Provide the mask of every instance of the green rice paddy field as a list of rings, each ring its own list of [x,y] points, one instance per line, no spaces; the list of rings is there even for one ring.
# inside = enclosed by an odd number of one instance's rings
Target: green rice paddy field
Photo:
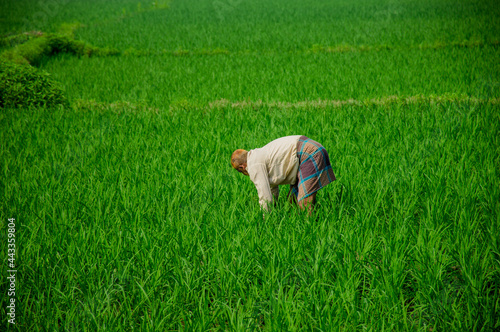
[[[0,2],[0,37],[12,41],[25,31],[34,36],[58,33],[109,52],[81,55],[66,52],[49,52],[30,63],[40,72],[48,72],[69,101],[61,107],[0,107],[0,259],[0,330],[25,331],[490,331],[500,330],[500,8],[494,0],[401,0],[316,0],[104,1],[5,1]],[[260,147],[277,137],[304,134],[322,143],[328,151],[338,180],[319,192],[317,209],[312,217],[287,204],[284,186],[277,207],[263,218],[253,182],[230,168],[229,157],[234,149]],[[9,218],[15,218],[15,260],[9,253]],[[15,324],[9,323],[9,304],[15,299]],[[10,52],[23,46],[1,43],[0,52]],[[10,271],[16,268],[15,295],[11,295]]]

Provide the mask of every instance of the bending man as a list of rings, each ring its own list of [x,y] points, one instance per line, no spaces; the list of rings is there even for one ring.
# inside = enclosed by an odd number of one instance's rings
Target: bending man
[[[248,151],[240,149],[234,151],[231,157],[231,165],[239,172],[250,177],[258,192],[259,198],[259,203],[263,209],[269,210],[269,204],[278,198],[279,192],[279,185],[290,184],[289,198],[295,200],[302,210],[307,206],[310,214],[315,204],[317,191],[336,179],[332,169],[327,151],[321,144],[305,136],[296,135],[279,138],[262,147]]]

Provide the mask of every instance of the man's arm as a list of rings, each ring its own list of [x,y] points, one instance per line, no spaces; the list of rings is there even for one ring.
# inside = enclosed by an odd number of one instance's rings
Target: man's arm
[[[265,164],[256,164],[252,165],[251,172],[249,172],[250,178],[256,187],[258,193],[259,199],[259,203],[262,208],[269,211],[269,203],[273,203],[273,193],[270,186],[269,181],[267,169]]]

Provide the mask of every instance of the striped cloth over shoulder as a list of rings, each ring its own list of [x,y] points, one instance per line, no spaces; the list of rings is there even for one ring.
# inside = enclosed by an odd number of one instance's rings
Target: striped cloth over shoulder
[[[296,197],[298,202],[307,197],[313,194],[330,183],[336,180],[335,176],[333,172],[328,154],[325,148],[319,143],[305,136],[301,136],[297,144],[297,153],[299,161],[298,180],[291,188]]]

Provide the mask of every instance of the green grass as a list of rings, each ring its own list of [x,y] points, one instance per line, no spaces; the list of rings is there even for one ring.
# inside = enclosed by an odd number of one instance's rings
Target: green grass
[[[34,20],[30,29],[57,32],[69,26],[78,28],[72,32],[76,38],[101,48],[120,51],[123,56],[104,58],[82,58],[66,54],[59,57],[42,59],[40,67],[52,73],[56,79],[63,83],[70,99],[96,100],[102,102],[144,102],[162,108],[184,101],[200,105],[223,99],[231,100],[298,101],[324,99],[367,99],[393,96],[441,95],[452,94],[486,99],[500,97],[499,43],[500,39],[499,8],[494,1],[428,1],[396,3],[380,0],[352,2],[339,0],[327,2],[312,1],[294,1],[284,4],[280,1],[186,1],[160,2],[156,5],[133,1],[99,4],[100,11],[95,12],[96,2],[63,3],[41,12],[52,18],[45,23],[45,19]],[[12,19],[21,21],[27,17],[41,17],[39,5]],[[19,32],[24,26],[10,25],[11,31]],[[10,4],[12,12],[21,4]]]
[[[220,99],[232,100],[297,101],[324,99],[367,99],[393,96],[439,95],[452,94],[489,99],[500,97],[500,80],[499,55],[500,25],[496,19],[499,8],[490,1],[466,1],[457,6],[456,1],[391,3],[384,1],[365,1],[358,3],[335,1],[329,3],[292,1],[284,5],[279,1],[266,2],[252,1],[230,2],[231,6],[222,6],[225,2],[183,2],[171,2],[169,8],[145,12],[130,9],[130,13],[103,17],[101,21],[82,20],[84,27],[75,31],[76,37],[100,47],[116,48],[122,52],[122,57],[81,59],[68,55],[48,60],[41,65],[65,85],[70,99],[93,99],[105,102],[125,101],[146,103],[162,108],[184,101],[204,105]]]
[[[500,207],[498,138],[499,134],[497,106],[460,103],[429,104],[424,103],[391,106],[311,108],[296,113],[277,108],[151,111],[73,111],[7,110],[2,113],[2,168],[3,216],[15,217],[18,222],[19,327],[23,329],[129,329],[172,330],[248,329],[281,330],[313,329],[464,330],[498,328]],[[251,148],[263,145],[271,138],[302,132],[322,142],[329,151],[338,180],[320,192],[317,215],[312,219],[283,203],[263,221],[252,183],[229,168],[228,157],[235,147]]]
[[[33,64],[63,87],[70,106],[58,108],[25,107],[0,109],[0,247],[3,277],[7,270],[7,218],[16,218],[16,326],[6,325],[7,279],[0,281],[0,315],[7,330],[30,331],[60,330],[305,331],[491,331],[500,329],[500,119],[499,8],[494,1],[323,1],[255,1],[59,1],[43,12],[41,1],[12,1],[0,3],[0,51],[28,50],[50,33],[62,33],[71,45],[92,45],[97,50],[116,50],[113,55],[91,56],[76,52],[42,53]],[[277,207],[263,219],[253,183],[230,168],[229,157],[235,148],[255,149],[280,136],[304,134],[322,143],[328,151],[337,180],[319,192],[317,210],[311,218],[286,202],[284,191]]]
[[[395,95],[402,96],[455,94],[483,98],[500,98],[498,62],[493,63],[492,59],[500,57],[499,49],[491,47],[469,49],[453,48],[440,51],[428,50],[386,51],[321,54],[218,55],[214,56],[197,55],[182,57],[164,55],[143,57],[127,56],[108,58],[92,58],[80,59],[67,55],[45,64],[41,67],[52,73],[55,79],[66,83],[67,96],[74,99],[95,99],[106,102],[121,100],[136,102],[141,101],[162,108],[183,100],[204,104],[221,99],[236,101],[248,100],[281,101],[296,101],[326,99],[346,100],[351,98],[361,100]],[[78,68],[68,72],[67,68]]]
[[[159,4],[169,4],[154,8],[151,2],[131,0],[104,2],[96,0],[86,1],[57,1],[60,5],[45,6],[27,0],[1,3],[4,19],[3,32],[32,30],[55,31],[63,23],[78,21],[87,26],[77,34],[83,39],[91,41],[102,47],[150,49],[179,48],[192,49],[221,47],[237,50],[279,49],[284,50],[307,48],[315,44],[329,46],[347,43],[351,45],[418,45],[422,43],[449,42],[476,39],[487,41],[498,41],[499,23],[497,19],[500,11],[494,0],[465,0],[458,3],[452,0],[430,1],[412,1],[396,2],[387,0],[359,0],[354,2],[345,0],[323,1],[314,0],[302,1],[295,0],[284,3],[280,0],[228,1],[195,0],[175,1],[155,1]],[[31,2],[31,7],[25,4]]]

